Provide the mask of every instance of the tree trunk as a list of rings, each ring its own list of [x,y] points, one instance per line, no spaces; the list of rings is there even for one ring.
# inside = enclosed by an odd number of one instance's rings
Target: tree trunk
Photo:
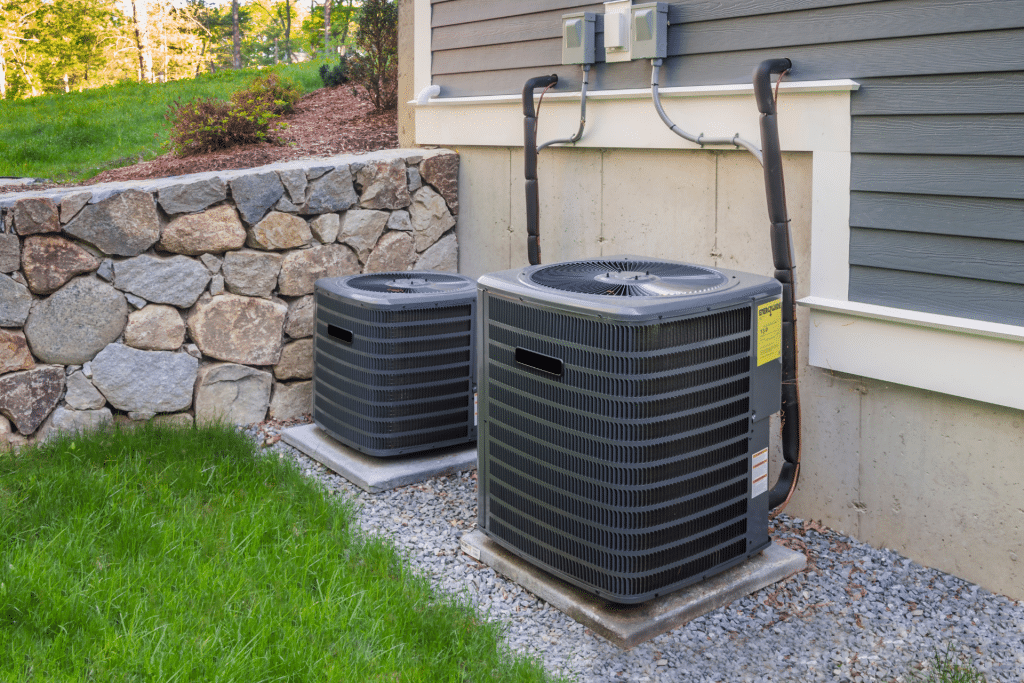
[[[285,0],[285,11],[286,15],[285,30],[286,55],[288,64],[292,64],[292,48],[290,39],[291,21],[291,0]]]
[[[139,65],[138,70],[138,82],[148,81],[152,83],[152,55],[148,25],[148,0],[131,0],[134,33]]]
[[[241,69],[240,35],[239,20],[239,4],[238,0],[232,0],[232,22],[233,40],[232,63],[234,69]]]
[[[333,0],[324,0],[324,55],[326,56],[329,51],[330,33],[331,15],[331,11]]]

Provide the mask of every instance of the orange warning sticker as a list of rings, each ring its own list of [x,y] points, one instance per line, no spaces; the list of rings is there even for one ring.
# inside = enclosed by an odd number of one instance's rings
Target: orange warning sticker
[[[768,449],[766,448],[753,454],[752,459],[752,471],[751,499],[768,491]]]

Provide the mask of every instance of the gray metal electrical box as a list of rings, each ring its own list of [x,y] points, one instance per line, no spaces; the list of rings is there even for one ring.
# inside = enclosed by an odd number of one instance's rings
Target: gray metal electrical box
[[[596,13],[590,12],[580,12],[562,15],[563,36],[562,59],[562,64],[592,64],[596,61],[595,40]]]
[[[631,35],[631,59],[661,59],[667,57],[668,4],[663,2],[651,2],[632,6],[630,27]]]

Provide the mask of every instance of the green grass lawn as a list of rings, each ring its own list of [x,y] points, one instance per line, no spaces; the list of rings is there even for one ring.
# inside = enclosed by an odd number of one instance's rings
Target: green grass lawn
[[[168,137],[169,125],[164,116],[170,103],[204,97],[227,99],[235,91],[245,87],[258,75],[265,74],[267,70],[246,69],[237,71],[227,70],[193,79],[153,84],[127,83],[84,91],[18,100],[0,100],[0,176],[24,176],[45,178],[61,182],[86,180],[104,170],[151,159],[166,151],[162,146]],[[323,87],[317,71],[321,62],[305,63],[275,67],[276,72],[297,81],[303,93]]]
[[[128,431],[113,429],[0,455],[0,681],[194,681],[395,682],[546,681],[538,663],[511,655],[499,645],[501,627],[483,619],[461,600],[433,593],[424,577],[415,576],[386,541],[364,537],[352,527],[353,510],[273,455],[262,455],[247,438],[228,427],[189,429],[150,426]]]

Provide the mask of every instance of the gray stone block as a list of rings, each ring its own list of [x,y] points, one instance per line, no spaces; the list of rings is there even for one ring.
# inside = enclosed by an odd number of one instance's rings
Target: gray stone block
[[[425,455],[390,458],[379,458],[363,454],[338,442],[314,425],[302,425],[282,430],[282,440],[347,479],[355,485],[371,493],[375,493],[421,482],[431,478],[476,469],[477,463],[477,451],[474,444]]]
[[[774,543],[759,555],[702,582],[637,605],[619,605],[600,598],[549,574],[513,554],[489,538],[478,528],[460,537],[460,545],[466,554],[485,564],[622,649],[629,649],[735,600],[782,580],[804,568],[807,560],[802,553],[787,549]]]

